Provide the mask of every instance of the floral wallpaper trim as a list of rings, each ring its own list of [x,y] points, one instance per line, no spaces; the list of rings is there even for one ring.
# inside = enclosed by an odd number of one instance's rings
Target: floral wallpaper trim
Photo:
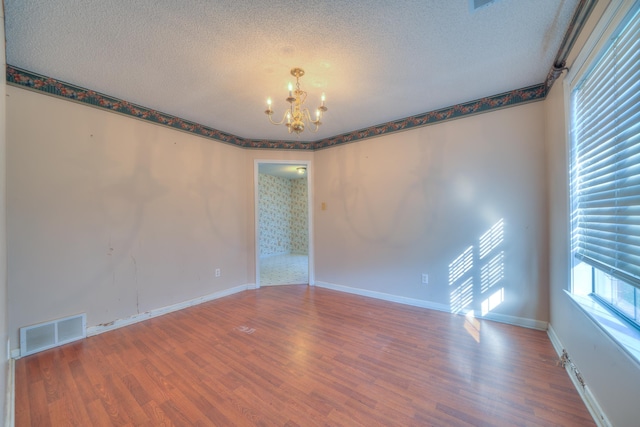
[[[313,150],[330,147],[422,126],[429,125],[527,102],[542,100],[546,97],[547,87],[544,83],[445,108],[347,133],[313,142],[247,139],[206,126],[93,91],[6,64],[6,79],[8,84],[46,93],[55,96],[144,120],[244,148],[300,150]]]
[[[546,97],[546,84],[537,85],[504,93],[457,105],[411,117],[347,133],[315,142],[314,149],[319,149],[396,132],[459,118],[466,116],[527,102],[542,100]]]
[[[9,65],[6,65],[6,80],[8,84],[43,92],[55,96],[115,112],[204,137],[246,148],[265,148],[311,150],[312,144],[299,141],[280,141],[247,139],[237,136],[206,126],[138,105],[107,95],[87,89]]]

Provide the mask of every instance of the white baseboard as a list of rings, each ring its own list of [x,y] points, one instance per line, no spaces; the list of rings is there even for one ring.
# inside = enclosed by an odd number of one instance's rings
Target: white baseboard
[[[562,345],[559,340],[556,333],[551,325],[550,324],[547,330],[547,334],[555,350],[559,357],[561,356],[562,352]]]
[[[532,319],[518,317],[506,315],[495,313],[488,313],[483,316],[477,316],[485,319],[494,321],[513,325],[535,330],[546,331],[549,325],[548,322]]]
[[[196,305],[227,296],[250,289],[256,289],[256,283],[237,286],[193,299],[157,309],[138,314],[122,319],[118,319],[108,323],[89,327],[87,327],[87,337],[92,336],[112,330],[137,323],[148,319],[156,317]],[[21,357],[20,348],[11,350],[10,357],[13,359],[18,359]]]
[[[246,284],[220,291],[190,300],[142,313],[138,314],[122,319],[118,319],[109,323],[93,326],[87,328],[87,336],[93,336],[105,332],[140,322],[152,318],[156,317],[189,307],[244,291],[248,289],[250,285]]]
[[[417,299],[405,297],[374,291],[329,283],[328,282],[316,281],[315,286],[352,294],[374,298],[382,300],[430,309],[439,311],[450,312],[449,307],[445,305]]]
[[[573,384],[591,415],[595,423],[600,427],[612,427],[612,425],[591,391],[588,385],[582,386],[573,369],[568,364],[564,366]],[[564,349],[562,344],[553,327],[550,324],[547,330],[547,334],[558,356],[561,357]]]
[[[334,290],[398,303],[424,308],[450,313],[452,313],[450,306],[443,304],[428,301],[405,297],[379,292],[339,285],[325,282],[317,281],[315,286]],[[479,316],[476,312],[475,317],[532,329],[546,330],[548,326],[547,322],[524,318],[491,313],[484,316]],[[456,313],[464,316],[467,312]]]
[[[6,394],[5,399],[5,414],[4,427],[14,427],[15,423],[15,360],[9,359],[7,363]]]

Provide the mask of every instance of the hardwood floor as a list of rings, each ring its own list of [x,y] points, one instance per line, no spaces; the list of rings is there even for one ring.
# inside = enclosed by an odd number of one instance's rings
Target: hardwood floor
[[[16,426],[86,426],[137,425],[216,426],[241,425],[286,426],[590,426],[595,425],[564,369],[556,365],[558,360],[546,333],[402,305],[302,285],[263,288],[234,295],[86,339],[82,341],[16,360]]]

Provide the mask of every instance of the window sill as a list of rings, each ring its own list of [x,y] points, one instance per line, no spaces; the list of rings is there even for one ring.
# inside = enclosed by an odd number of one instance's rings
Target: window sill
[[[587,314],[590,319],[614,341],[618,344],[633,361],[640,366],[640,330],[622,320],[591,297],[587,296],[573,294],[566,290],[564,290],[574,303]]]

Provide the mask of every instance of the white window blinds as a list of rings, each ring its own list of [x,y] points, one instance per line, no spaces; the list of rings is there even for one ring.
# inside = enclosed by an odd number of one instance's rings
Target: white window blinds
[[[572,92],[573,111],[572,160],[572,224],[573,232],[572,249],[576,257],[598,269],[640,288],[640,15],[637,9],[595,65]]]

